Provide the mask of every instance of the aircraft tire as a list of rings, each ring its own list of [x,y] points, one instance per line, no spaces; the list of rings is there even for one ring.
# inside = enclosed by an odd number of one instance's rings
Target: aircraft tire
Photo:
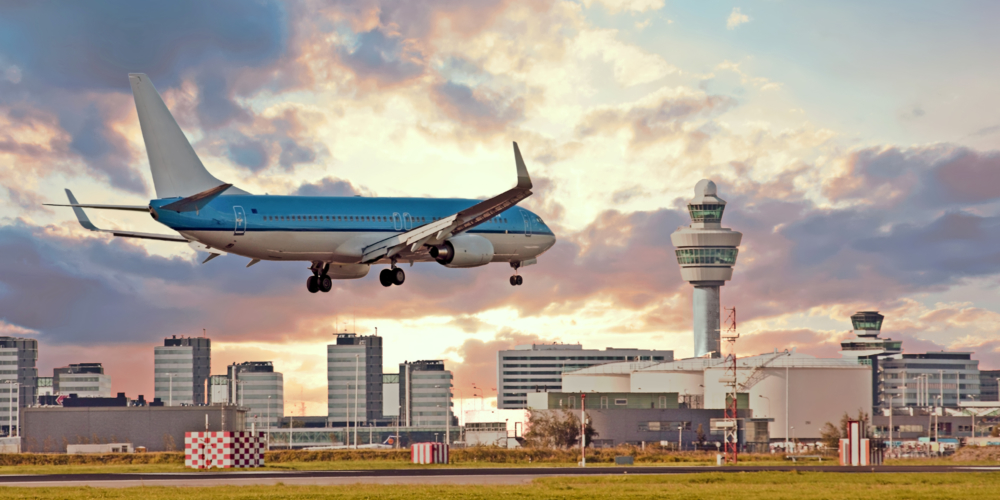
[[[387,287],[392,286],[393,282],[390,269],[383,269],[379,275],[379,280],[383,287]]]
[[[318,287],[321,292],[326,293],[332,290],[332,279],[327,275],[323,275],[318,278]]]
[[[522,276],[519,275],[515,277],[515,280],[517,286],[518,286],[522,285],[523,281],[523,280]]]
[[[319,287],[318,278],[315,276],[310,276],[307,280],[307,290],[311,293],[316,293],[319,291]]]
[[[405,273],[402,268],[396,268],[391,270],[392,284],[398,285],[402,285],[405,281]]]
[[[509,280],[511,286],[517,286],[517,283],[516,276],[511,276]]]

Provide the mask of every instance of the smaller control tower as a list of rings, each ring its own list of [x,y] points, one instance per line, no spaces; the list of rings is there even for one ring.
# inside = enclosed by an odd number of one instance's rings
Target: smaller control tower
[[[879,385],[879,358],[888,358],[902,353],[901,341],[893,341],[892,339],[879,337],[884,317],[876,311],[860,311],[850,317],[856,338],[842,341],[840,354],[844,357],[854,357],[868,360],[872,367],[872,384],[873,408],[877,408],[884,404],[879,399],[880,394]]]
[[[720,341],[720,287],[730,280],[743,234],[721,226],[721,220],[726,202],[717,196],[717,185],[711,180],[704,179],[695,184],[695,198],[688,203],[688,209],[692,222],[689,227],[681,227],[671,235],[671,240],[676,249],[676,254],[682,278],[694,286],[693,309],[694,357],[708,356],[719,357],[721,352]]]

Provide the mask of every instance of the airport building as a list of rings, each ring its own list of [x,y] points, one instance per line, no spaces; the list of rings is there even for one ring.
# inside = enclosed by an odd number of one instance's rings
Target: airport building
[[[927,352],[929,353],[903,354],[896,358],[886,360],[881,363],[881,407],[931,407],[935,406],[958,407],[960,402],[979,399],[980,393],[980,374],[977,360],[972,360],[970,352]]]
[[[557,392],[562,390],[562,373],[591,366],[617,362],[628,362],[645,361],[665,362],[673,360],[673,350],[657,350],[610,348],[604,350],[584,349],[580,344],[532,344],[516,346],[514,350],[502,350],[497,352],[497,386],[498,394],[497,409],[527,409],[527,392],[550,391]]]
[[[164,339],[164,345],[154,347],[154,398],[158,398],[168,406],[191,405],[202,405],[207,403],[207,392],[211,366],[211,340],[204,337],[173,337]]]
[[[352,425],[356,421],[361,425],[381,418],[383,409],[382,338],[376,335],[360,336],[353,333],[337,334],[336,343],[327,345],[328,391],[328,420],[332,426]]]
[[[827,422],[838,422],[844,413],[856,413],[860,408],[868,412],[871,407],[871,365],[861,360],[847,358],[825,359],[790,351],[776,351],[737,359],[738,408],[749,410],[748,415],[765,420],[771,419],[769,439],[818,439],[820,428]],[[708,409],[721,411],[724,407],[728,388],[725,360],[705,357],[668,362],[622,362],[590,367],[562,374],[563,393],[597,393],[596,402],[588,394],[587,407],[601,409],[601,404],[607,404],[609,410],[616,406],[615,399],[628,400],[652,392],[660,395],[653,400],[644,402],[652,409]],[[676,401],[671,402],[667,393],[676,393]],[[611,398],[612,394],[631,395]]]
[[[111,397],[111,377],[104,373],[104,369],[101,363],[79,363],[53,369],[52,386],[52,393],[59,395],[75,394],[79,397]]]
[[[227,379],[231,381],[228,385],[231,389],[232,397],[226,399],[240,407],[248,409],[248,421],[257,425],[275,426],[284,414],[283,391],[283,373],[273,371],[273,362],[247,362],[229,365]]]
[[[1000,370],[980,370],[980,394],[979,401],[998,401],[998,395],[1000,395]]]
[[[423,360],[425,361],[405,362],[400,364],[399,380],[401,423],[408,427],[440,427],[443,431],[448,425],[458,427],[451,409],[452,403],[452,373],[445,369],[443,360]],[[451,419],[450,424],[445,419]]]
[[[4,336],[0,338],[0,429],[9,436],[18,426],[19,408],[24,408],[33,404],[37,397],[37,370],[36,365],[38,354],[38,342],[34,339],[19,338]]]
[[[382,414],[383,418],[390,418],[394,419],[399,417],[401,408],[400,397],[400,378],[398,373],[392,374],[382,374],[383,384],[382,388],[383,394]]]

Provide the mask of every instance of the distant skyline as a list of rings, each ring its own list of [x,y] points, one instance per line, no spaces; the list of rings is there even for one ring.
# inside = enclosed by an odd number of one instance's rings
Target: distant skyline
[[[948,349],[974,351],[983,368],[1000,368],[1000,116],[998,4],[993,2],[679,2],[660,0],[505,1],[203,2],[187,0],[151,5],[122,1],[0,5],[0,334],[33,337],[40,341],[39,373],[76,362],[103,362],[117,392],[152,395],[153,347],[170,335],[208,335],[213,341],[213,374],[235,361],[272,360],[284,377],[289,409],[304,399],[309,414],[325,414],[325,346],[354,317],[358,334],[382,334],[387,372],[408,359],[445,359],[455,374],[456,394],[471,397],[471,385],[495,387],[495,351],[530,342],[579,342],[588,348],[625,347],[674,350],[677,358],[692,354],[690,287],[681,280],[668,235],[689,221],[684,209],[698,179],[713,179],[727,203],[724,224],[745,234],[733,278],[722,290],[722,306],[738,308],[743,354],[795,347],[806,353],[834,357],[856,310],[880,310],[886,317],[882,335],[903,341],[907,352]],[[128,83],[128,72],[148,73],[211,172],[253,193],[458,197],[490,197],[513,184],[510,141],[518,141],[537,189],[523,205],[543,216],[560,240],[536,265],[523,269],[524,286],[510,287],[506,265],[461,271],[430,265],[409,268],[406,287],[382,288],[374,271],[364,280],[336,282],[331,293],[315,296],[302,290],[308,271],[299,263],[261,263],[247,270],[245,258],[223,257],[204,265],[187,245],[110,239],[81,229],[70,211],[41,205],[64,200],[66,186],[87,203],[145,204],[153,194],[148,164]],[[162,232],[145,214],[89,211],[98,226]]]

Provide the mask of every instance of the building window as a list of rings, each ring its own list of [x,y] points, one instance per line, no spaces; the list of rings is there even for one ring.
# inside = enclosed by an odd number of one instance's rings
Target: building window
[[[627,405],[627,399],[615,399],[615,405],[618,406]]]
[[[572,409],[576,409],[576,400],[575,396],[570,396],[568,400],[568,407]]]
[[[606,396],[602,396],[600,400],[600,408],[608,408],[609,406],[608,401],[608,397]]]
[[[666,396],[661,396],[657,399],[659,399],[658,404],[659,402],[659,408],[663,409],[667,407]]]

